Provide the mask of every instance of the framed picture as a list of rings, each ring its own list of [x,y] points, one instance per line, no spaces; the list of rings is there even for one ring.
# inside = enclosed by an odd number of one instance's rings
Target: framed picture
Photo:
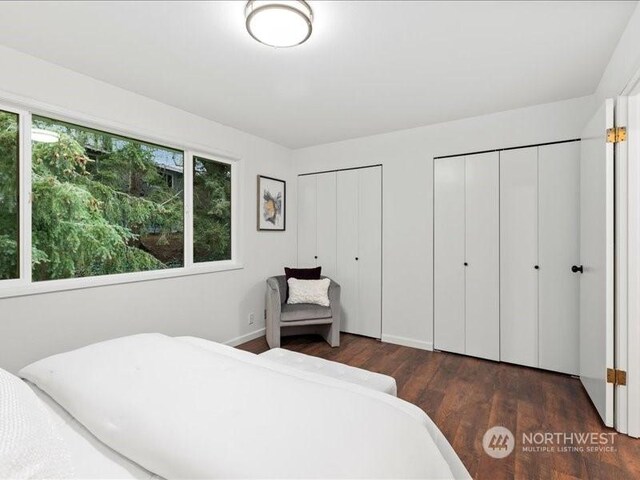
[[[286,181],[259,175],[258,178],[257,201],[257,227],[259,231],[285,231],[286,225]]]

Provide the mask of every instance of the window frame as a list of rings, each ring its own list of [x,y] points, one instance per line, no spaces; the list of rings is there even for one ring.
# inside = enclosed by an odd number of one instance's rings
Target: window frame
[[[19,114],[19,201],[20,223],[19,260],[20,267],[19,278],[0,280],[0,298],[4,298],[139,282],[243,269],[240,246],[241,190],[240,181],[242,160],[237,155],[201,145],[186,142],[165,136],[161,136],[123,123],[104,120],[69,110],[3,93],[0,99],[0,110]],[[183,266],[169,269],[52,280],[37,282],[32,281],[31,249],[32,245],[32,181],[31,177],[32,159],[31,139],[32,115],[40,116],[160,146],[184,152],[184,253]],[[195,155],[231,165],[232,196],[231,207],[232,237],[231,260],[193,263],[193,159]]]
[[[18,224],[18,260],[19,272],[16,278],[0,280],[0,286],[5,285],[9,288],[21,286],[23,282],[22,275],[27,259],[27,253],[24,247],[24,238],[26,230],[26,220],[27,216],[25,206],[27,195],[28,190],[25,190],[25,176],[27,175],[26,168],[22,161],[26,142],[24,137],[27,113],[25,110],[13,106],[0,103],[0,111],[11,113],[18,116],[18,209],[19,215]],[[29,253],[27,261],[31,262],[31,257]]]
[[[239,198],[238,191],[238,183],[234,180],[238,175],[239,162],[234,162],[226,158],[201,151],[190,150],[189,152],[189,176],[185,176],[185,204],[188,190],[188,199],[189,204],[188,209],[189,237],[188,242],[185,234],[185,266],[188,257],[190,262],[189,267],[197,271],[210,265],[220,263],[229,262],[230,260],[213,261],[205,262],[195,262],[193,254],[194,245],[193,188],[193,184],[194,166],[193,162],[194,156],[205,160],[217,162],[231,166],[231,262],[240,248],[237,243],[238,237],[237,231],[239,218],[238,209]]]

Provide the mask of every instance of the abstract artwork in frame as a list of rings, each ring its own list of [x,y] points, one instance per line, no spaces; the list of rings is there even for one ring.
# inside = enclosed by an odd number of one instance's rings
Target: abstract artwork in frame
[[[259,231],[284,231],[286,226],[286,181],[259,175],[258,178],[258,190],[257,194],[258,206],[258,219],[257,226]]]

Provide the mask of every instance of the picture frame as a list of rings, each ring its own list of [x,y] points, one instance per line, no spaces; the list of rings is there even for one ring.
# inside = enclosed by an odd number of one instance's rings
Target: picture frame
[[[286,231],[286,181],[262,175],[258,175],[257,180],[257,231]]]

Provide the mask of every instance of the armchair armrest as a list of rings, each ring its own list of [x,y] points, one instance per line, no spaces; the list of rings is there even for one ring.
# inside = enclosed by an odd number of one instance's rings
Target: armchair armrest
[[[267,278],[266,305],[266,320],[267,326],[271,325],[278,326],[281,318],[281,297],[279,282],[274,278]]]
[[[334,322],[337,326],[338,330],[340,327],[341,311],[340,300],[341,292],[341,288],[339,284],[335,281],[331,280],[328,293],[332,315]]]

